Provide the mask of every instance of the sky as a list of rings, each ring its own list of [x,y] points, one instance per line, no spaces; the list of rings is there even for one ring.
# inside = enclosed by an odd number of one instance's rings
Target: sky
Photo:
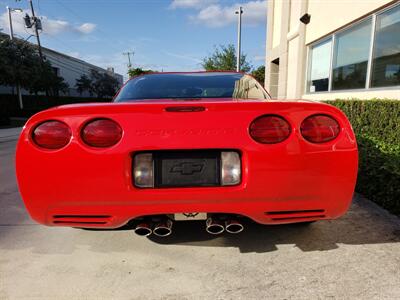
[[[201,60],[212,53],[215,46],[232,43],[236,45],[237,35],[237,16],[234,11],[242,4],[244,12],[242,16],[242,51],[246,54],[251,64],[256,67],[264,64],[265,53],[267,4],[264,0],[115,0],[33,0],[36,15],[42,18],[43,30],[40,35],[43,46],[72,56],[102,67],[114,67],[116,72],[126,76],[128,59],[123,53],[135,51],[132,61],[133,66],[160,71],[184,71],[201,70]],[[28,0],[0,0],[0,30],[5,33],[9,32],[8,19],[5,6],[24,9],[22,13],[12,12],[14,31],[17,37],[27,38],[33,33],[24,27],[22,18],[26,12],[30,13]],[[30,37],[29,41],[36,42],[35,37]]]

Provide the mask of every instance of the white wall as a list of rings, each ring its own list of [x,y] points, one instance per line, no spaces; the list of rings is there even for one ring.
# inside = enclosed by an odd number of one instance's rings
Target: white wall
[[[59,76],[63,77],[65,81],[69,84],[70,90],[69,96],[80,96],[75,87],[76,81],[78,79],[85,73],[89,78],[91,69],[97,70],[102,73],[106,72],[106,70],[102,68],[86,63],[86,62],[51,51],[46,50],[48,49],[43,49],[43,53],[47,60],[51,63],[53,67],[59,68]],[[114,74],[122,86],[123,83],[123,78],[120,74]],[[90,95],[86,92],[81,96],[88,96]]]
[[[274,0],[273,5],[273,33],[272,37],[273,39],[272,46],[275,47],[279,45],[280,44],[281,34],[281,29],[282,9],[282,1],[280,0]]]
[[[400,99],[400,89],[391,88],[383,89],[368,90],[348,91],[334,92],[312,93],[303,95],[301,99],[316,100],[323,100],[346,99],[350,99],[352,98],[365,99],[363,100],[376,98],[383,99],[385,98],[390,99]]]
[[[311,22],[307,25],[306,44],[308,44],[330,33],[351,22],[368,14],[382,6],[394,2],[391,0],[308,0],[308,12],[311,16]]]

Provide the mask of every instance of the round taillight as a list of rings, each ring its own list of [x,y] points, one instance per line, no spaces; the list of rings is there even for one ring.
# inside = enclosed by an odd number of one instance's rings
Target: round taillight
[[[333,118],[329,116],[325,115],[312,115],[304,120],[301,125],[300,130],[303,137],[308,141],[314,143],[321,143],[328,142],[336,138],[340,131],[340,127],[337,121]]]
[[[291,127],[289,123],[283,118],[279,116],[271,115],[267,115],[256,118],[251,124],[249,131],[251,137],[256,141],[260,143],[267,144],[273,144],[281,142],[287,139],[291,132]]]
[[[50,120],[52,121],[47,121],[40,124],[33,130],[32,135],[32,139],[36,145],[42,148],[49,149],[60,149],[68,144],[72,136],[70,128],[65,123],[58,121]]]
[[[122,130],[120,126],[115,122],[109,119],[96,119],[86,124],[83,128],[81,133],[81,137],[84,142],[85,143],[90,146],[103,148],[112,146],[119,142],[122,137]]]

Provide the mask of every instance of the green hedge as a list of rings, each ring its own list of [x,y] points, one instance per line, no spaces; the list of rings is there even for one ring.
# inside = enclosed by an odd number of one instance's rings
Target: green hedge
[[[348,117],[352,125],[357,138],[357,142],[359,147],[359,170],[356,190],[385,208],[400,216],[400,100],[373,99],[375,100],[344,100],[324,101],[327,103],[335,106],[341,109]]]

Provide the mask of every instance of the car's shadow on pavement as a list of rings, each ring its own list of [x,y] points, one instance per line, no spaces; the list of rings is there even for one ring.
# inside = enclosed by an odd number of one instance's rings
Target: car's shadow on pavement
[[[157,244],[223,247],[238,247],[241,252],[267,252],[277,250],[279,245],[292,244],[304,251],[320,251],[336,249],[341,244],[355,245],[389,243],[400,242],[400,219],[391,215],[376,205],[364,199],[356,198],[351,209],[346,215],[339,219],[331,221],[320,221],[308,225],[302,224],[277,225],[267,226],[261,225],[248,220],[244,221],[245,230],[238,234],[224,233],[220,235],[211,235],[206,232],[204,222],[193,221],[189,222],[175,222],[173,229],[173,234],[167,237],[162,238],[152,235],[148,239]]]

